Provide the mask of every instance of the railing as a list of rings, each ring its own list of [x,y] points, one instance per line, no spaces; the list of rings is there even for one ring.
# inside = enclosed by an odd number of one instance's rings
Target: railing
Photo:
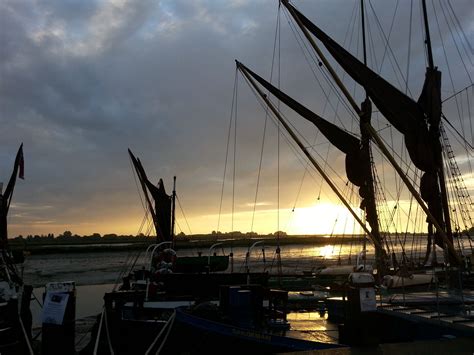
[[[257,241],[251,245],[248,249],[245,259],[245,264],[246,272],[248,273],[250,272],[249,263],[251,253],[254,248],[258,245],[262,244],[265,241]],[[265,263],[265,258],[264,256],[263,262]],[[263,250],[264,252],[264,247]]]
[[[208,256],[208,272],[212,271],[211,270],[211,258],[212,252],[216,247],[225,244],[221,242],[220,243],[216,243],[212,245],[209,249]]]
[[[151,244],[146,250],[144,258],[144,262],[146,263],[148,258],[150,260],[149,267],[150,265],[150,269],[151,269],[153,258],[155,251],[162,246],[167,244],[171,245],[173,243],[170,241],[166,241],[156,244]],[[149,252],[151,248],[153,248],[151,252],[150,256],[148,256],[148,252]]]

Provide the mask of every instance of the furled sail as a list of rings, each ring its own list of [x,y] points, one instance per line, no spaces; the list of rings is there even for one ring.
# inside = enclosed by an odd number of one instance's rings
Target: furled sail
[[[348,178],[350,182],[359,187],[359,194],[362,199],[361,204],[361,208],[365,210],[367,214],[367,220],[374,232],[374,237],[380,238],[378,231],[378,221],[374,203],[371,195],[369,186],[370,182],[370,158],[367,146],[364,147],[359,139],[350,133],[345,131],[316,114],[274,86],[239,62],[237,62],[237,66],[241,69],[246,71],[250,75],[277,98],[304,118],[313,123],[330,142],[342,152],[346,154],[345,162],[346,172]],[[370,101],[366,101],[362,107],[369,119],[371,110]]]
[[[440,93],[441,73],[435,69],[428,69],[422,93],[417,103],[407,96],[361,62],[331,38],[289,3],[284,4],[293,11],[306,28],[321,41],[333,57],[354,80],[364,87],[367,94],[387,120],[399,131],[404,135],[406,147],[410,157],[416,167],[424,172],[420,182],[420,190],[422,198],[427,202],[429,210],[438,222],[442,225],[444,224],[443,209],[441,202],[440,188],[438,184],[439,164],[436,159],[439,148],[435,142],[439,140],[439,125],[441,113],[441,98]],[[437,234],[435,243],[444,248],[444,244],[441,237]]]
[[[158,239],[162,241],[172,241],[171,228],[171,196],[167,195],[165,189],[164,184],[162,179],[160,179],[157,186],[150,182],[139,159],[138,160],[129,149],[129,153],[142,186],[147,188],[152,197],[155,204],[154,210],[150,207]]]
[[[405,135],[406,143],[408,151],[413,162],[420,170],[429,171],[434,169],[434,159],[429,148],[429,141],[428,130],[423,109],[418,103],[400,91],[361,62],[326,34],[295,8],[290,5],[287,5],[292,8],[307,29],[321,41],[334,58],[354,80],[364,87],[368,95],[380,111],[395,128]]]
[[[7,227],[7,217],[10,204],[12,198],[13,192],[16,182],[17,176],[22,179],[24,178],[24,167],[23,148],[23,144],[21,144],[17,153],[15,160],[12,174],[6,188],[4,192],[0,191],[0,249],[5,248],[7,241],[8,236]]]

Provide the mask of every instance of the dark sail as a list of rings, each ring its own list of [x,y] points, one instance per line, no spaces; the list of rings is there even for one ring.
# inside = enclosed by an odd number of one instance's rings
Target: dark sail
[[[168,241],[172,241],[171,228],[171,208],[172,206],[171,201],[171,196],[166,193],[163,181],[160,177],[157,187],[152,184],[147,180],[147,186],[150,191],[153,198],[155,202],[155,208],[157,219],[165,240]]]
[[[367,145],[363,145],[361,141],[351,134],[341,129],[313,112],[274,86],[239,62],[237,62],[237,66],[245,71],[276,97],[304,118],[313,123],[330,142],[342,152],[346,154],[345,162],[346,172],[348,178],[350,182],[359,187],[359,194],[361,198],[361,208],[365,210],[367,219],[376,237],[380,239],[379,233],[378,222],[375,207],[375,203],[370,193],[371,190],[369,186],[371,174],[370,157]],[[371,107],[368,100],[363,108],[366,111],[367,119],[370,119]]]
[[[237,66],[247,72],[264,87],[276,97],[299,114],[317,126],[318,128],[333,145],[346,154],[350,154],[358,150],[360,146],[360,141],[358,138],[326,120],[310,110],[280,90],[252,71],[240,62],[237,62]]]
[[[427,203],[429,210],[442,227],[445,221],[441,200],[440,187],[438,183],[441,162],[436,161],[440,151],[439,138],[439,127],[441,111],[441,98],[440,94],[441,78],[441,73],[435,69],[428,69],[422,93],[417,103],[400,91],[361,62],[331,38],[290,4],[284,2],[285,6],[291,9],[309,31],[321,41],[333,57],[354,80],[364,87],[368,95],[380,111],[393,126],[404,135],[406,147],[410,157],[415,166],[424,172],[420,184],[420,191],[423,198]],[[436,241],[439,246],[444,247],[441,236],[437,235]],[[447,237],[452,241],[452,235]]]
[[[3,194],[0,190],[0,249],[3,249],[6,245],[8,236],[7,227],[7,217],[17,177],[24,179],[24,167],[23,148],[23,144],[21,144],[17,153],[15,160],[12,174]]]
[[[421,106],[426,114],[429,125],[429,134],[431,147],[431,151],[434,157],[439,157],[435,165],[436,169],[424,173],[420,182],[420,192],[422,197],[427,203],[430,211],[437,221],[445,224],[448,237],[451,242],[453,241],[449,220],[449,216],[443,215],[443,211],[441,190],[443,184],[440,178],[443,174],[441,155],[442,151],[440,140],[441,102],[441,72],[433,68],[428,68],[427,70],[422,92],[418,100],[419,105]],[[444,243],[438,231],[434,234],[436,244],[444,248]],[[433,227],[429,221],[429,236],[431,240]]]
[[[334,58],[354,80],[364,87],[368,95],[380,111],[395,128],[405,135],[406,145],[411,158],[416,167],[424,171],[432,171],[435,167],[433,154],[430,149],[430,144],[428,130],[423,109],[418,103],[400,91],[369,68],[338,44],[295,8],[291,4],[287,4],[297,15],[307,29],[321,41]]]
[[[139,159],[136,158],[129,149],[129,153],[145,194],[147,189],[151,195],[155,204],[154,209],[150,204],[149,208],[150,208],[158,239],[162,241],[172,241],[171,228],[171,196],[167,195],[164,187],[163,180],[160,179],[157,186],[150,182]],[[147,202],[150,203],[147,194],[146,196]]]

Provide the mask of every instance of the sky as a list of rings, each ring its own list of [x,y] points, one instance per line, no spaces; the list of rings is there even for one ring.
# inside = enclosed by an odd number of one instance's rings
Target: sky
[[[171,192],[173,175],[177,176],[178,230],[188,234],[235,230],[267,233],[282,230],[292,233],[327,233],[360,230],[318,175],[292,150],[276,126],[268,120],[258,183],[265,114],[243,79],[238,77],[237,103],[233,106],[236,58],[269,80],[274,59],[274,79],[289,93],[319,113],[353,132],[357,131],[354,122],[321,77],[322,91],[312,72],[284,14],[280,14],[280,33],[275,35],[279,2],[267,0],[176,0],[44,1],[2,0],[0,7],[0,181],[8,182],[17,148],[24,142],[25,179],[17,182],[9,217],[9,236],[58,233],[68,230],[81,235],[96,233],[136,234],[147,231],[140,227],[144,212],[127,152],[128,147],[140,158],[151,180],[164,179],[167,190]],[[369,39],[369,64],[416,99],[421,90],[425,67],[418,2],[413,2],[412,43],[408,52],[410,1],[390,2],[367,1],[368,23],[374,36]],[[452,0],[429,8],[430,16],[439,18],[431,23],[435,60],[443,72],[443,98],[473,83],[473,64],[474,7],[471,0]],[[358,2],[346,0],[298,1],[294,4],[320,27],[360,58]],[[287,112],[315,153],[343,191],[345,187],[344,157],[315,135],[315,130]],[[389,200],[396,195],[397,182],[386,163],[382,159],[374,161],[378,169],[387,172],[383,183]],[[453,118],[453,124],[472,143],[472,128],[466,105],[459,118]],[[473,155],[456,149],[469,190],[474,184],[470,161]],[[451,29],[442,14],[461,25],[470,43],[470,51],[459,31],[454,33],[457,42],[451,41]],[[402,71],[409,76],[407,88],[393,73],[394,57]],[[237,128],[227,140],[232,107],[237,108]],[[390,47],[384,46],[377,28],[378,23],[390,37]],[[391,131],[385,138],[398,148],[401,137]],[[345,78],[359,102],[364,94]],[[451,101],[444,105],[446,112],[456,114]],[[383,130],[383,119],[376,117],[376,125]],[[455,62],[450,68],[446,64],[446,57]],[[357,210],[357,197],[351,200]],[[447,5],[452,5],[456,20]],[[226,166],[226,150],[229,143],[229,152]]]

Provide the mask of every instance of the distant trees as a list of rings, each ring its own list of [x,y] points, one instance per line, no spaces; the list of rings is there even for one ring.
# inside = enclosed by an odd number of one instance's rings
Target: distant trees
[[[139,241],[143,241],[147,242],[156,238],[156,236],[148,236],[142,233],[136,235],[118,235],[114,233],[102,234],[95,232],[89,235],[85,235],[81,236],[70,231],[71,230],[66,230],[55,237],[54,233],[49,233],[45,235],[28,235],[26,236],[20,235],[10,241],[16,241],[19,243],[94,243],[104,241],[108,242]],[[185,241],[190,239],[215,238],[253,239],[256,238],[274,238],[279,235],[281,237],[287,237],[287,232],[279,231],[265,235],[254,232],[245,232],[237,231],[223,232],[214,230],[209,234],[195,234],[190,236],[181,231],[176,236],[176,238]],[[471,228],[470,233],[474,235],[474,228]]]
[[[97,233],[93,233],[93,234],[86,236],[82,237],[90,241],[97,241],[101,240],[101,234]]]

